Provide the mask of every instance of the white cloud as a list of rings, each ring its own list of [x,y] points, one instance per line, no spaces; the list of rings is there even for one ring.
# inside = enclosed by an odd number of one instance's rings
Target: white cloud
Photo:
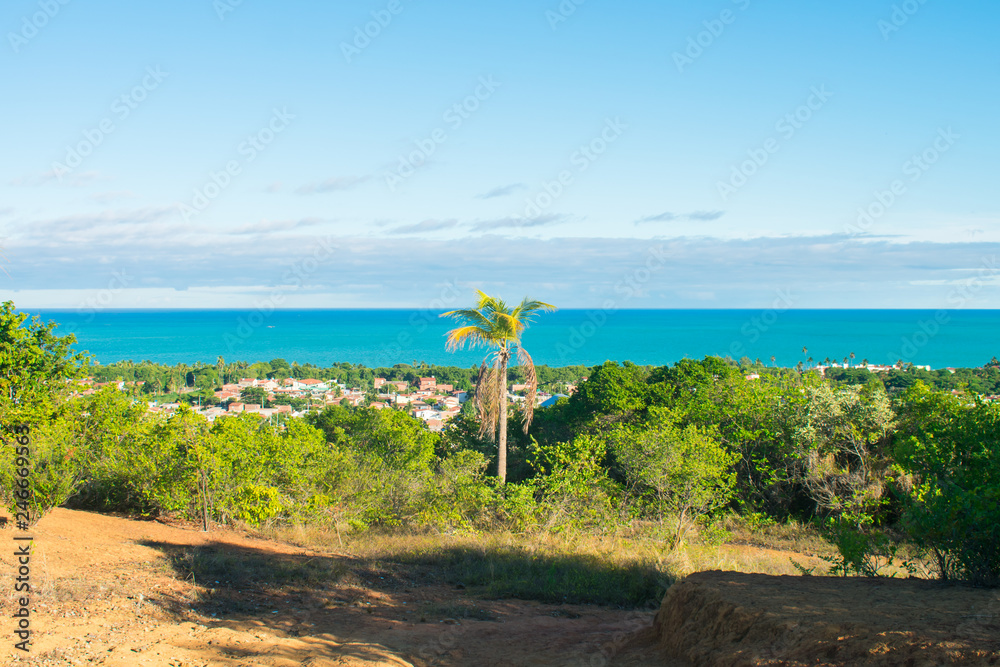
[[[360,286],[380,286],[379,290],[366,289],[368,308],[419,304],[428,286],[461,277],[470,286],[492,286],[507,294],[535,294],[565,307],[592,307],[621,293],[623,280],[645,266],[651,248],[658,248],[665,262],[630,303],[630,307],[683,307],[758,308],[772,302],[777,289],[792,289],[799,295],[794,307],[943,307],[956,278],[975,274],[992,257],[1000,256],[1000,243],[900,243],[872,240],[862,242],[842,235],[743,239],[685,238],[653,239],[588,238],[514,239],[491,235],[446,239],[403,237],[345,237],[336,239],[332,258],[317,267],[295,299],[312,307],[347,307],[361,298]],[[133,286],[158,284],[169,290],[196,291],[205,304],[228,308],[229,302],[218,292],[230,286],[282,285],[291,265],[308,257],[321,240],[299,228],[221,237],[211,244],[202,237],[163,233],[153,241],[137,236],[117,246],[108,239],[81,246],[58,239],[51,244],[20,245],[7,251],[9,278],[0,275],[0,290],[60,290],[104,287],[113,268],[134,276]],[[991,288],[979,291],[975,307],[1000,307],[1000,298]],[[544,295],[537,294],[541,285],[549,285]],[[926,281],[947,281],[938,286]]]
[[[369,176],[350,176],[346,177],[340,177],[330,178],[320,182],[307,184],[296,189],[296,193],[305,195],[314,194],[318,194],[350,190],[367,181],[372,177]]]
[[[488,199],[508,196],[518,191],[527,190],[528,186],[523,183],[514,183],[504,186],[497,187],[485,193],[475,196],[479,199]]]

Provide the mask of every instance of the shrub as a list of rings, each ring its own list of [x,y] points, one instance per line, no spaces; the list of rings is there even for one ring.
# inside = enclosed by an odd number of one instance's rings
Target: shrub
[[[978,402],[970,406],[949,393],[933,392],[919,382],[907,391],[903,425],[896,439],[896,459],[904,473],[908,473],[909,502],[901,521],[914,539],[936,555],[939,573],[942,578],[964,580],[983,585],[1000,585],[1000,432],[1000,406]]]
[[[692,521],[699,520],[726,505],[732,498],[735,485],[735,474],[732,469],[738,457],[726,451],[713,431],[694,425],[681,427],[675,413],[665,408],[651,408],[649,421],[641,425],[616,429],[610,436],[611,447],[631,489],[642,495],[660,520],[670,515],[676,523],[672,547],[680,544]]]

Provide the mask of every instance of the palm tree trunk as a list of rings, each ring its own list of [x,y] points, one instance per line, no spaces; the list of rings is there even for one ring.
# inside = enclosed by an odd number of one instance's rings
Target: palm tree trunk
[[[499,420],[498,449],[498,476],[501,484],[505,484],[507,468],[507,392],[506,387],[507,379],[508,357],[509,353],[505,345],[501,350],[500,359],[500,370],[497,381],[501,383],[500,392]]]

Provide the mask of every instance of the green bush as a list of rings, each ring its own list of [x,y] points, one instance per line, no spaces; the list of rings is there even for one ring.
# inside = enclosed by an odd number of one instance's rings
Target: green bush
[[[73,436],[73,422],[61,417],[32,429],[28,439],[31,451],[29,457],[16,456],[14,451],[5,457],[11,464],[0,467],[0,489],[3,489],[4,503],[11,515],[27,513],[31,524],[35,523],[50,510],[63,504],[75,493],[86,468],[86,450],[80,447]],[[18,474],[23,470],[28,470],[26,475]],[[16,440],[12,439],[12,445],[17,445]]]
[[[916,542],[934,552],[941,578],[965,580],[982,585],[1000,585],[1000,406],[978,402],[971,405],[949,394],[934,392],[918,382],[906,393],[902,427],[896,439],[896,459],[903,472],[910,477],[902,480],[909,488],[908,501],[902,522]]]
[[[596,436],[582,435],[569,442],[559,442],[543,446],[535,441],[532,464],[538,475],[530,483],[536,491],[543,529],[554,531],[595,529],[601,530],[616,524],[620,517],[616,509],[616,499],[620,494],[620,488],[608,475],[604,464],[607,454],[605,442]]]
[[[700,521],[727,505],[733,497],[736,479],[733,467],[739,456],[727,451],[714,431],[694,425],[681,426],[676,412],[663,408],[651,408],[649,420],[639,425],[618,428],[609,437],[616,460],[623,470],[629,488],[640,494],[661,522],[668,516],[677,524],[672,541],[674,546],[679,545],[692,522]]]
[[[259,526],[281,514],[285,509],[280,492],[273,487],[250,484],[239,487],[231,496],[231,513],[234,518],[254,526]]]

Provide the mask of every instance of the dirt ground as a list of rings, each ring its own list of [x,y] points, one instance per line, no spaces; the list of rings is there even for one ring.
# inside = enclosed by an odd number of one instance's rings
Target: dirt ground
[[[30,533],[36,538],[31,558],[33,644],[29,655],[15,649],[12,616],[17,601],[11,583],[17,532],[9,526],[0,532],[0,571],[3,581],[0,614],[5,619],[0,660],[4,665],[215,666],[453,666],[692,667],[696,665],[877,665],[1000,664],[1000,593],[920,581],[782,577],[721,572],[697,572],[672,587],[659,610],[623,611],[596,606],[481,600],[466,591],[406,569],[359,559],[349,554],[321,553],[225,530],[203,533],[195,528],[60,509],[48,514]],[[241,568],[243,577],[226,578],[233,567]]]
[[[728,572],[699,572],[670,588],[654,623],[660,646],[698,666],[726,667],[768,665],[791,667],[810,665],[906,666],[967,665],[1000,665],[1000,590],[987,590],[916,579],[774,576]]]
[[[59,509],[44,517],[31,533],[35,540],[31,563],[33,644],[29,655],[13,648],[14,637],[5,629],[0,661],[9,665],[210,666],[413,666],[446,665],[492,666],[531,665],[684,665],[666,658],[648,633],[655,611],[624,611],[584,605],[555,605],[521,601],[479,600],[451,587],[394,580],[390,570],[355,569],[350,557],[318,553],[225,530],[204,533],[194,528]],[[320,590],[272,589],[252,586],[236,589],[224,580],[192,581],[178,567],[192,548],[262,560],[277,569],[289,564],[322,563],[335,571],[347,570],[338,583]],[[14,570],[13,537],[20,534],[9,527],[0,532],[0,571],[6,582]],[[1,613],[10,629],[15,599],[11,585],[4,584]]]

